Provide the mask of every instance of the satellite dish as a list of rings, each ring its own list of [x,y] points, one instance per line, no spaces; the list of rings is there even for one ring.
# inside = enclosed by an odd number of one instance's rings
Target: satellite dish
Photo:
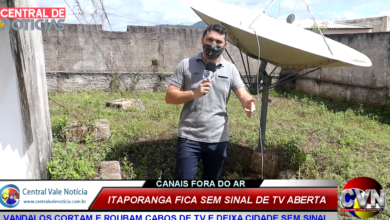
[[[323,68],[349,66],[353,65],[367,67],[371,66],[372,64],[369,58],[363,54],[349,47],[331,39],[324,37],[332,52],[330,52],[322,36],[318,34],[265,15],[261,10],[257,10],[255,13],[247,9],[219,2],[217,3],[211,1],[206,5],[194,2],[191,7],[198,16],[207,24],[217,23],[222,25],[228,29],[228,41],[235,46],[239,46],[242,51],[249,56],[257,59],[259,55],[256,36],[257,36],[261,47],[260,58],[269,62],[279,67],[298,69],[302,69],[319,67]],[[254,23],[255,18],[258,18]]]
[[[295,15],[294,14],[290,14],[287,18],[287,20],[286,18],[287,23],[292,24],[293,23],[295,19]]]

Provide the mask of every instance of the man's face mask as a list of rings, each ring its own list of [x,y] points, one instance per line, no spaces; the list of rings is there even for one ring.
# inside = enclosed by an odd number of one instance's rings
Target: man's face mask
[[[211,44],[204,44],[203,47],[203,51],[206,56],[210,59],[213,60],[219,57],[223,52],[225,48],[220,46],[214,42],[210,45]]]

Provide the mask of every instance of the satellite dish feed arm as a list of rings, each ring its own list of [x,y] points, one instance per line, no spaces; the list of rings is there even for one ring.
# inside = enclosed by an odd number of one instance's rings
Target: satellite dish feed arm
[[[276,0],[273,0],[270,4],[264,11],[264,13],[273,5]]]
[[[312,17],[312,18],[314,22],[314,24],[317,28],[317,29],[320,33],[326,45],[332,56],[333,56],[333,54],[323,34],[321,30],[316,22],[314,17],[310,10],[309,6],[305,0],[302,1],[306,4],[308,12],[309,12]]]
[[[255,11],[242,21],[240,22],[241,26],[245,26],[249,28],[250,28],[255,21],[264,13],[273,5],[276,0],[273,0],[265,10],[264,10],[261,8]]]
[[[241,73],[237,67],[237,66],[232,58],[229,53],[227,49],[225,47],[225,51],[234,65],[234,67],[235,65],[237,69],[241,78],[244,83],[244,84],[247,89],[248,90],[249,90],[248,81],[249,79],[248,78],[245,80]]]

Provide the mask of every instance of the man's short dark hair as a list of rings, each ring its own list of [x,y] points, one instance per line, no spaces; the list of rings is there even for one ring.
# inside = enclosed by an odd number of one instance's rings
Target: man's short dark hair
[[[211,31],[215,31],[220,34],[223,35],[225,35],[225,42],[227,42],[227,39],[228,33],[226,28],[218,24],[211,24],[204,30],[203,35],[203,39],[206,36],[207,32]]]

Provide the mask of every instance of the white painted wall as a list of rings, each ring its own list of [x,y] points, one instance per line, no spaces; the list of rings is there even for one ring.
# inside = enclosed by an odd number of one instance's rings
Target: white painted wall
[[[0,138],[0,179],[47,179],[47,174],[46,165],[50,160],[52,152],[52,139],[45,71],[45,65],[41,31],[35,30],[21,30],[17,32],[2,30],[0,33]],[[38,0],[12,0],[11,4],[17,7],[39,7]],[[7,7],[6,0],[0,0],[0,8]]]
[[[23,149],[23,139],[22,122],[19,97],[16,71],[10,45],[9,31],[0,31],[0,90],[0,168],[0,179],[22,179],[26,178],[27,165],[25,159],[25,153]]]

